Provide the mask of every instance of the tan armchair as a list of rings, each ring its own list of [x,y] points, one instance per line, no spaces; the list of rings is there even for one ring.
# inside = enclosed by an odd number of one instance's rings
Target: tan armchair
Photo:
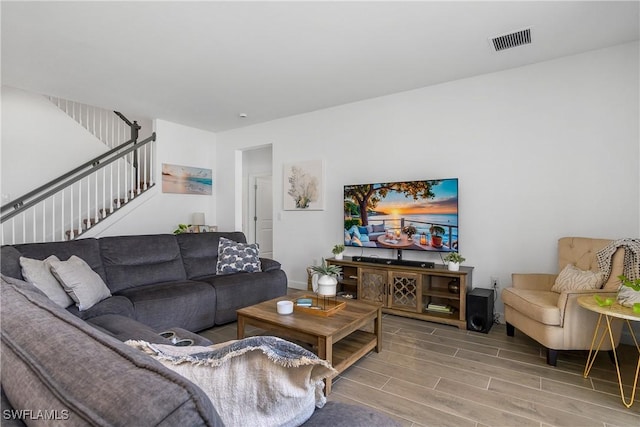
[[[612,271],[602,289],[565,291],[558,293],[551,290],[558,274],[512,274],[512,287],[505,288],[501,294],[505,309],[505,318],[508,336],[514,336],[515,327],[547,348],[547,364],[556,366],[558,350],[590,350],[598,315],[578,305],[577,298],[583,295],[597,294],[603,297],[616,297],[620,282],[617,276],[623,273],[623,265],[624,249],[620,248],[612,258]],[[558,267],[560,272],[568,264],[572,264],[582,270],[599,271],[595,254],[612,240],[571,237],[565,237],[558,240]],[[614,335],[616,347],[620,341],[622,323],[614,325]],[[610,340],[605,339],[600,350],[612,350]]]

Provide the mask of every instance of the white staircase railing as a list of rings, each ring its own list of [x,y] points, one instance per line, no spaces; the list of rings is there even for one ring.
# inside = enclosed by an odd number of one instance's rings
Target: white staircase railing
[[[52,96],[45,96],[55,105],[110,148],[113,148],[122,144],[128,140],[129,126],[121,120],[113,111]]]
[[[137,142],[138,124],[130,122],[132,138],[128,141],[89,161],[64,175],[1,207],[0,223],[2,227],[0,239],[2,244],[13,244],[74,239],[155,185],[153,164],[155,134],[141,142]]]

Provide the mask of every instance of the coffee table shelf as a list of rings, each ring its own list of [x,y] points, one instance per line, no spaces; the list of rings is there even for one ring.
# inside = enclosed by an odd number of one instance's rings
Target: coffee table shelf
[[[377,338],[375,334],[369,332],[358,330],[333,345],[333,357],[332,366],[339,372],[343,371],[368,353],[376,348],[377,344]]]

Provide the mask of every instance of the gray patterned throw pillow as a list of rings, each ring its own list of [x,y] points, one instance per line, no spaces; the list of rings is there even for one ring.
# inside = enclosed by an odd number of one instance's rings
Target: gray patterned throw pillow
[[[218,250],[218,258],[216,268],[216,274],[221,275],[230,274],[240,272],[261,272],[261,264],[259,258],[259,251],[258,244],[251,244],[239,243],[220,236]]]

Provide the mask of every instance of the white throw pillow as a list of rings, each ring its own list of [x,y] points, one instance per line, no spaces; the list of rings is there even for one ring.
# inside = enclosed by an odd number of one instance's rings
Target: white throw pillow
[[[50,262],[59,260],[54,254],[44,260],[40,260],[23,257],[19,259],[22,271],[22,275],[25,280],[35,286],[45,294],[51,300],[63,308],[66,308],[75,303],[66,292],[62,286],[50,271]]]
[[[74,255],[70,257],[68,261],[51,261],[51,271],[77,305],[81,312],[88,309],[97,303],[111,296],[110,290],[99,275],[91,269],[89,265],[82,259]]]
[[[605,277],[603,272],[584,271],[568,263],[558,276],[551,290],[559,293],[563,291],[576,290],[584,290],[599,289],[603,286]]]

